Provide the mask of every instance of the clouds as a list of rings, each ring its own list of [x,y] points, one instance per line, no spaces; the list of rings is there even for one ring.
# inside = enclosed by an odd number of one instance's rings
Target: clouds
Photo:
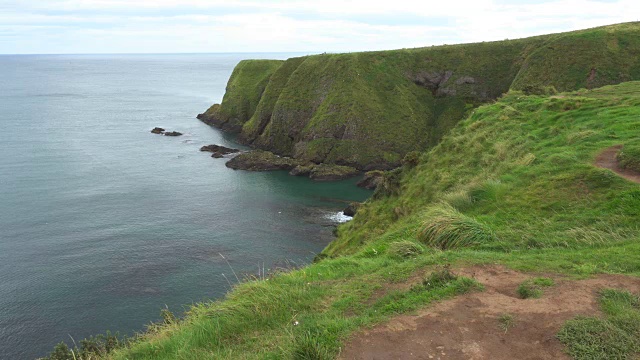
[[[540,1],[532,0],[524,1],[491,0],[432,2],[408,0],[383,1],[347,0],[307,1],[291,0],[285,1],[125,0],[74,0],[40,1],[32,0],[19,3],[0,1],[0,53],[205,52],[303,51],[308,52],[373,50],[424,46],[428,45],[514,38],[636,20],[640,10],[637,0],[597,1],[560,0]]]

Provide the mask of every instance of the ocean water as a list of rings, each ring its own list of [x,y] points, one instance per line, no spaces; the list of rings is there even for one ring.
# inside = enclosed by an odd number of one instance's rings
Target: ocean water
[[[145,324],[159,319],[159,311],[166,306],[179,314],[190,303],[223,296],[235,279],[232,273],[257,274],[258,269],[309,262],[332,238],[332,229],[345,200],[365,200],[371,193],[354,186],[355,180],[333,183],[318,183],[281,172],[255,173],[226,169],[223,159],[214,159],[198,150],[204,144],[234,145],[233,138],[196,120],[195,115],[223,97],[226,82],[235,64],[243,58],[286,58],[296,54],[210,54],[206,55],[78,55],[0,56],[0,319],[0,359],[30,359],[46,355],[57,342],[77,340],[108,330],[129,334],[144,329]],[[155,125],[185,133],[180,137],[166,137],[149,133]]]

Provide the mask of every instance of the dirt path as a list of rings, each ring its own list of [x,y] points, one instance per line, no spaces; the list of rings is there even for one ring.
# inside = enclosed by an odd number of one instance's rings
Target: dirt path
[[[497,266],[488,266],[460,270],[461,274],[474,278],[485,286],[485,291],[467,294],[422,310],[416,314],[397,316],[388,322],[354,335],[346,345],[339,359],[539,359],[567,359],[562,344],[554,337],[564,322],[578,315],[595,315],[600,314],[597,298],[597,291],[604,288],[619,288],[636,292],[640,291],[640,279],[624,276],[604,275],[585,280],[569,280],[554,276],[547,276],[555,279],[556,285],[546,289],[541,299],[520,299],[516,293],[517,285],[533,276]],[[513,315],[513,326],[505,331],[500,325],[500,317],[506,314]]]
[[[603,168],[609,169],[613,171],[619,175],[633,182],[640,183],[640,173],[636,172],[632,170],[624,169],[620,168],[617,161],[616,156],[618,152],[622,147],[622,145],[617,145],[606,149],[600,154],[596,158],[594,165],[598,167]]]

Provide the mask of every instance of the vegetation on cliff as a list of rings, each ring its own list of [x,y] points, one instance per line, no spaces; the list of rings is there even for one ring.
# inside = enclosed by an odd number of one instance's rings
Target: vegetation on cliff
[[[293,58],[283,62],[260,60],[242,61],[231,76],[222,104],[214,106],[200,117],[212,124],[239,133],[242,141],[255,147],[309,162],[352,166],[361,170],[388,169],[398,166],[406,153],[415,150],[426,150],[436,145],[441,137],[476,106],[494,100],[511,89],[537,94],[597,87],[632,80],[640,80],[640,23],[628,23],[580,31],[515,40],[362,53],[330,54]]]
[[[251,117],[259,103],[265,88],[273,72],[282,65],[282,61],[276,60],[262,60],[258,61],[250,60],[244,60],[237,64],[228,82],[223,102],[224,106],[220,106],[215,104],[208,109],[205,113],[198,115],[198,118],[211,125],[217,126],[227,131],[236,132],[240,130],[247,119]]]

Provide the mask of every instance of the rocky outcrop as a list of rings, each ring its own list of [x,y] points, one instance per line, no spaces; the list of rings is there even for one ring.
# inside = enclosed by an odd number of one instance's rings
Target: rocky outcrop
[[[370,190],[375,190],[378,185],[383,181],[384,175],[384,171],[375,170],[371,171],[365,173],[363,178],[356,184],[359,187]]]
[[[358,209],[361,205],[361,203],[356,202],[352,202],[343,210],[343,214],[346,216],[351,216],[351,217],[355,216],[356,213]]]
[[[309,176],[310,179],[317,181],[334,181],[341,180],[356,176],[361,173],[357,169],[346,166],[327,164],[322,164],[304,163],[300,160],[288,157],[282,157],[267,151],[259,150],[253,150],[237,155],[226,163],[227,167],[238,170],[261,171],[288,170],[290,175],[297,176]]]
[[[314,167],[314,165],[298,165],[289,172],[290,175],[295,176],[309,176]]]
[[[320,181],[334,181],[341,180],[353,177],[359,175],[360,173],[358,170],[352,167],[328,164],[320,164],[312,167],[309,173],[309,178],[313,180]]]
[[[156,127],[150,131],[152,132],[151,133],[158,134],[162,134],[166,131],[165,130],[164,128]]]
[[[297,166],[302,165],[300,161],[292,158],[279,156],[267,151],[257,150],[242,153],[227,162],[225,165],[230,168],[236,170],[262,171],[285,170],[291,170]]]
[[[181,133],[176,131],[173,131],[169,132],[165,132],[164,135],[167,136],[180,136],[184,134]]]
[[[200,151],[206,152],[210,152],[212,153],[211,157],[216,158],[221,158],[225,156],[226,155],[240,152],[240,150],[239,149],[229,148],[224,146],[212,144],[213,145],[207,145],[200,148]]]

